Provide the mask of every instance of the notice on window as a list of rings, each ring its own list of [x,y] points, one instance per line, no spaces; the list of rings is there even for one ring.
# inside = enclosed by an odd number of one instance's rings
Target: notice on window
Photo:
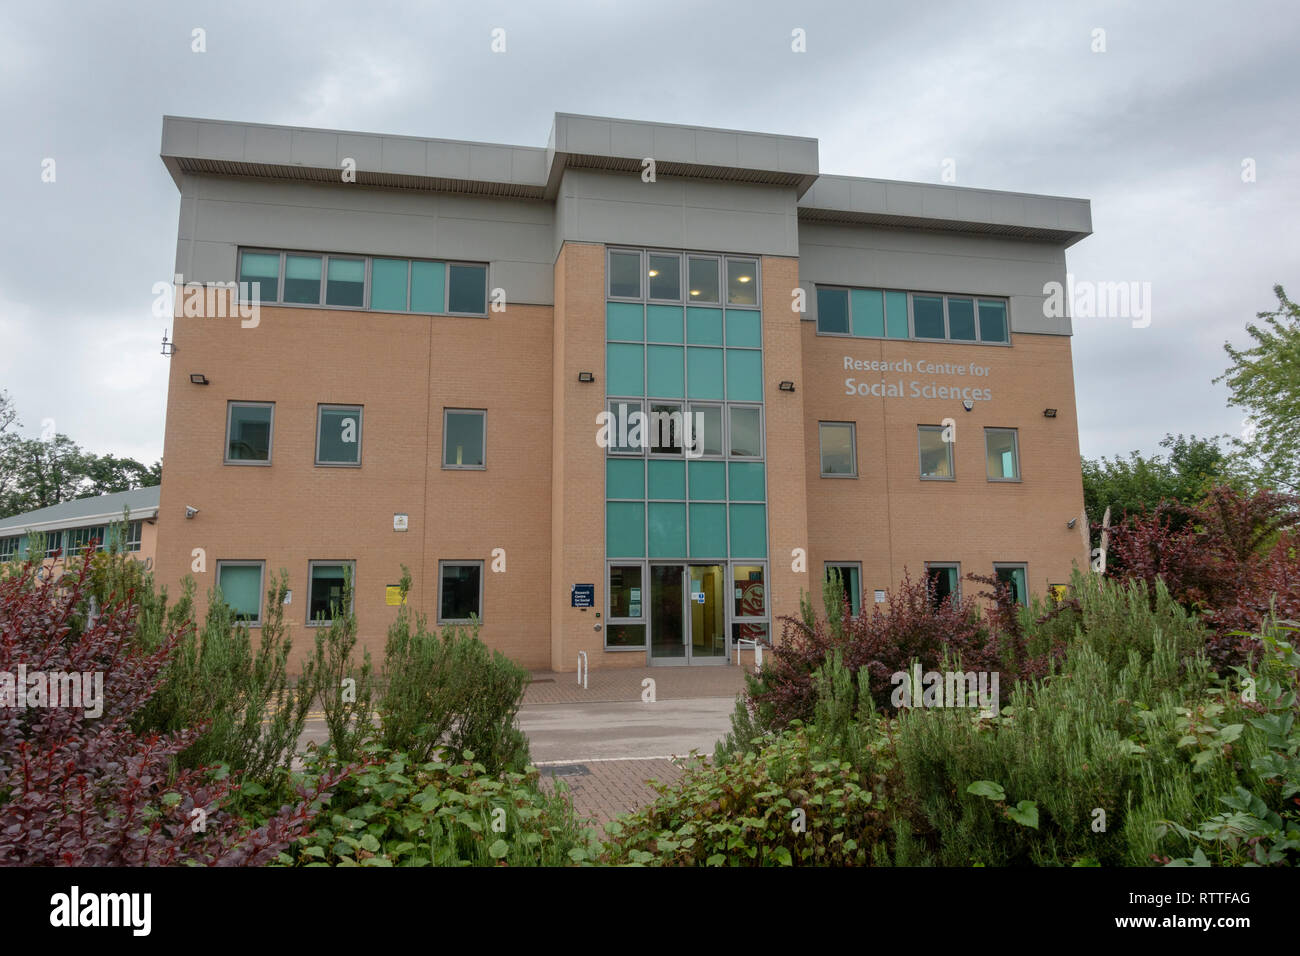
[[[386,605],[391,606],[400,606],[405,603],[400,585],[390,585],[386,587]]]

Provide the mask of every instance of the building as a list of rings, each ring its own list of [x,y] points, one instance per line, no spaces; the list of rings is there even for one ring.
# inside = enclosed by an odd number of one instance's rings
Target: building
[[[484,641],[529,667],[573,670],[581,650],[595,667],[729,662],[739,640],[772,637],[832,566],[842,569],[857,610],[910,574],[956,590],[967,573],[999,574],[1024,595],[1064,582],[1086,553],[1069,322],[1044,307],[1044,284],[1066,279],[1065,250],[1092,230],[1087,200],[820,174],[816,139],[557,114],[546,146],[512,146],[165,117],[161,156],[180,193],[177,280],[158,558],[162,584],[194,574],[201,594],[216,583],[250,623],[260,621],[269,574],[289,572],[293,624],[311,628],[328,616],[351,572],[361,642],[380,654],[404,566],[414,581],[408,602],[432,622],[479,618]]]
[[[93,497],[76,499],[0,520],[0,562],[25,560],[33,550],[39,550],[47,557],[42,561],[45,567],[60,571],[66,558],[83,554],[94,545],[115,545],[151,570],[156,552],[156,530],[160,493],[159,485]]]

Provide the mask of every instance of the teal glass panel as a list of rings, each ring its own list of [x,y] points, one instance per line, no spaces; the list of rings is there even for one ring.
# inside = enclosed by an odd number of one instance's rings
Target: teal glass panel
[[[727,345],[735,347],[747,347],[760,348],[762,343],[761,322],[761,312],[752,311],[728,310],[726,314],[726,329]]]
[[[687,330],[687,340],[689,344],[704,345],[723,345],[722,331],[723,314],[721,309],[691,307],[686,310]]]
[[[638,502],[606,502],[606,553],[608,557],[634,557],[639,558],[645,556],[645,504]]]
[[[453,264],[449,266],[449,285],[448,312],[486,315],[486,295],[487,271],[486,266]]]
[[[648,498],[659,499],[684,500],[686,496],[685,464],[681,461],[651,459],[648,463]]]
[[[244,565],[221,565],[218,583],[225,603],[233,609],[238,620],[257,622],[260,618],[261,600],[261,582],[262,570],[260,566]]]
[[[961,341],[975,341],[976,335],[974,304],[972,300],[968,299],[948,298],[948,307],[949,333],[951,339]]]
[[[607,457],[606,472],[606,497],[613,499],[643,499],[645,495],[644,463],[642,458],[624,459]]]
[[[656,397],[681,398],[684,394],[684,376],[682,348],[677,346],[663,346],[653,345],[647,347],[648,394]]]
[[[817,327],[819,332],[843,334],[849,333],[848,297],[847,289],[817,288]]]
[[[321,261],[320,256],[304,256],[286,255],[283,301],[288,303],[315,304],[320,303]]]
[[[638,396],[645,394],[643,346],[622,344],[607,344],[606,386],[607,394],[614,395]]]
[[[905,339],[909,337],[907,306],[907,295],[903,292],[886,291],[885,298],[887,325],[887,337],[892,338],[898,338]]]
[[[730,510],[731,558],[764,558],[767,554],[766,523],[766,506],[761,504],[732,504]]]
[[[987,342],[1008,342],[1007,329],[1006,304],[1002,302],[979,300],[979,324],[980,340]]]
[[[648,506],[649,556],[653,558],[686,556],[686,504],[679,503],[649,502]]]
[[[688,397],[695,399],[709,399],[720,400],[724,398],[723,349],[701,348],[687,348],[687,373]]]
[[[942,297],[913,295],[912,299],[914,330],[917,338],[942,339],[946,337]]]
[[[885,336],[885,319],[883,297],[881,290],[852,290],[852,331],[854,336],[881,337]]]
[[[731,499],[742,501],[765,501],[765,485],[764,466],[762,462],[731,462],[729,466],[729,486]]]
[[[606,340],[628,340],[640,342],[644,339],[643,306],[631,303],[611,303],[606,306]]]
[[[404,260],[375,258],[372,262],[371,293],[370,308],[383,311],[407,311],[409,260]]]
[[[362,307],[364,303],[365,260],[361,259],[346,259],[331,257],[328,262],[326,289],[326,304],[334,306]]]
[[[676,343],[683,343],[683,309],[679,306],[651,305],[647,307],[646,320],[646,341]]]
[[[762,401],[762,355],[757,351],[727,349],[727,378],[726,383],[728,400],[736,401]]]
[[[410,311],[442,314],[444,311],[444,298],[445,264],[436,262],[413,261],[411,271]]]
[[[726,506],[721,504],[691,504],[689,508],[690,516],[690,556],[694,558],[726,558],[727,551]]]
[[[726,500],[726,482],[725,463],[720,461],[693,461],[688,463],[690,483],[690,499],[695,500]]]
[[[248,301],[274,302],[277,296],[280,258],[278,253],[258,253],[244,252],[241,257],[240,283],[248,283]]]

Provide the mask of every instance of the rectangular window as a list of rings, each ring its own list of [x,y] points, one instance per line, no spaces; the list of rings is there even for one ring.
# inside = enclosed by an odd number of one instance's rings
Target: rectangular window
[[[646,438],[645,432],[644,413],[640,402],[621,400],[611,400],[608,406],[611,417],[609,421],[608,452],[612,454],[624,454],[641,455],[644,449]]]
[[[1019,604],[1026,604],[1028,599],[1027,584],[1027,565],[1022,563],[1012,564],[994,564],[996,578],[999,583],[1007,585],[1010,589],[1013,600]]]
[[[913,333],[916,338],[937,339],[945,339],[944,303],[942,297],[913,295],[912,299],[913,311]]]
[[[838,288],[827,288],[817,287],[817,324],[818,332],[828,334],[846,335],[850,332],[849,297],[847,290]]]
[[[611,250],[608,254],[608,297],[613,298],[629,298],[640,299],[642,295],[641,272],[641,252]]]
[[[485,432],[486,412],[482,410],[464,410],[446,409],[444,413],[444,445],[443,466],[449,469],[485,469]]]
[[[411,312],[430,313],[440,313],[444,311],[445,293],[445,264],[440,262],[413,261],[411,265],[410,296],[410,308]]]
[[[770,609],[766,600],[765,565],[736,564],[732,566],[733,583],[732,632],[733,643],[741,640],[758,641],[770,646]]]
[[[721,406],[692,404],[689,409],[690,445],[693,457],[720,457],[724,455],[723,436],[723,418]]]
[[[938,609],[946,599],[951,597],[954,602],[960,599],[959,580],[959,563],[927,562],[926,566],[927,583],[932,604],[934,608]]]
[[[438,623],[468,623],[472,617],[482,621],[482,609],[483,561],[439,561],[439,576]]]
[[[107,528],[100,526],[70,529],[65,532],[65,557],[70,558],[90,551],[93,543],[96,549],[103,547]]]
[[[264,573],[264,561],[217,561],[217,582],[223,601],[232,611],[236,619],[252,626],[260,626]]]
[[[652,455],[671,455],[679,457],[683,455],[684,447],[682,409],[680,405],[651,402],[650,407],[649,433],[647,437]]]
[[[618,564],[609,566],[608,606],[608,619],[604,645],[609,648],[644,648],[646,637],[646,595],[644,591],[644,566],[637,564]]]
[[[730,406],[730,425],[729,432],[730,456],[740,458],[762,458],[762,438],[761,409],[755,406]]]
[[[1008,342],[1008,328],[1005,302],[984,300],[980,299],[978,304],[979,312],[979,337],[981,342]]]
[[[34,536],[29,536],[27,549],[29,554],[34,550],[42,550],[48,556],[61,549],[63,541],[63,531],[48,531],[43,533],[38,533]]]
[[[955,476],[952,448],[952,442],[944,440],[944,426],[920,425],[918,429],[920,476],[924,479],[952,480]]]
[[[448,266],[448,297],[447,310],[448,314],[486,315],[487,289],[487,266],[453,263]]]
[[[758,304],[758,276],[757,261],[753,259],[727,257],[726,261],[728,288],[727,305],[753,306]]]
[[[19,536],[9,536],[5,537],[0,537],[0,561],[10,561],[15,559],[17,554],[19,540]]]
[[[985,428],[987,469],[988,481],[1020,481],[1018,454],[1018,437],[1016,429],[996,428]]]
[[[826,562],[825,569],[825,574],[827,581],[831,581],[834,575],[838,571],[844,593],[848,601],[851,615],[856,616],[861,613],[861,564],[857,562]]]
[[[819,422],[819,439],[821,470],[821,477],[856,477],[856,459],[855,424],[840,422]]]
[[[226,464],[270,464],[273,432],[274,403],[228,402],[228,415]]]
[[[320,465],[360,466],[361,462],[362,418],[363,406],[327,405],[318,405],[317,439],[315,464]]]
[[[649,253],[647,275],[649,283],[648,299],[681,302],[681,255],[660,253]]]
[[[954,298],[949,297],[947,301],[949,332],[949,337],[954,340],[961,341],[976,341],[976,326],[973,300]]]
[[[126,533],[123,543],[123,550],[127,552],[136,553],[141,550],[142,542],[142,521],[138,520],[128,522]]]
[[[240,255],[239,283],[247,285],[247,301],[270,302],[277,302],[279,285],[280,253],[244,252]]]
[[[322,266],[321,256],[288,255],[285,258],[285,273],[283,301],[287,303],[304,304],[321,304],[321,294]]]
[[[688,256],[688,301],[697,304],[720,303],[719,269],[719,260],[713,257],[697,256]]]
[[[309,566],[309,588],[307,614],[307,625],[312,626],[329,626],[336,616],[349,610],[345,605],[349,585],[355,590],[355,561],[310,561]]]
[[[328,258],[326,292],[326,304],[330,306],[360,308],[364,303],[365,273],[365,259],[341,258],[332,256]]]
[[[408,311],[409,260],[377,259],[372,260],[371,271],[370,309],[374,310],[396,312]]]

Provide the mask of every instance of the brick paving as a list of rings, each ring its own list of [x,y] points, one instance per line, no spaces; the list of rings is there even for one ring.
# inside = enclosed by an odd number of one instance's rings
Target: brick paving
[[[710,697],[734,697],[744,689],[742,667],[732,666],[654,667],[607,669],[590,671],[586,689],[578,685],[576,672],[535,671],[524,695],[523,704],[639,701],[643,693],[642,680],[647,677],[655,680],[655,696],[659,700]],[[752,669],[752,655],[746,654],[745,669]]]
[[[667,757],[640,759],[623,759],[583,762],[589,773],[578,775],[552,776],[549,772],[554,766],[543,766],[542,789],[553,793],[557,779],[569,789],[568,796],[578,817],[599,829],[618,816],[632,812],[654,801],[657,795],[648,782],[653,779],[663,783],[674,783],[682,774],[681,768]]]

